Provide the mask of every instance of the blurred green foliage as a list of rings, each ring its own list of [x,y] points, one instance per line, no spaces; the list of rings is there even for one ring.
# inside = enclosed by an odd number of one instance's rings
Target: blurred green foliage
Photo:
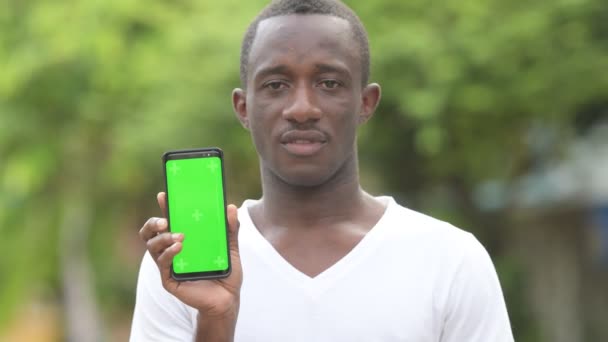
[[[0,330],[17,306],[33,293],[52,299],[61,298],[60,261],[62,227],[76,204],[87,223],[72,230],[83,231],[100,300],[106,312],[123,311],[129,314],[133,304],[137,263],[125,264],[125,238],[135,235],[146,217],[158,215],[153,196],[162,187],[160,157],[164,150],[203,146],[219,146],[226,150],[229,198],[234,202],[260,195],[256,156],[247,134],[234,119],[230,103],[230,91],[239,84],[238,68],[241,37],[247,26],[266,1],[122,0],[95,1],[3,0],[0,21],[0,232],[4,238],[4,257],[0,259]],[[608,7],[603,0],[522,1],[512,0],[433,2],[418,0],[349,1],[368,28],[372,52],[372,80],[383,85],[383,101],[374,119],[361,130],[360,145],[363,184],[377,193],[391,193],[410,206],[451,220],[466,229],[475,231],[495,254],[518,341],[534,341],[538,336],[518,289],[525,285],[525,277],[513,264],[500,259],[500,223],[486,220],[471,200],[475,185],[492,178],[509,183],[528,170],[533,156],[529,135],[532,127],[549,127],[560,135],[560,143],[547,151],[547,158],[559,158],[561,146],[572,136],[572,122],[582,107],[608,101]]]

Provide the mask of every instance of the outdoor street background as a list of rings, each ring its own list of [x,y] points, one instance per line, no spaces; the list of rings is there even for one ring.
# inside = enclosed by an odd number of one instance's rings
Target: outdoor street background
[[[148,217],[161,215],[154,198],[163,186],[160,156],[165,150],[216,145],[225,150],[229,201],[240,205],[245,198],[260,197],[258,162],[248,134],[238,123],[231,109],[230,93],[239,83],[239,53],[242,34],[266,1],[138,0],[0,0],[0,235],[3,241],[0,262],[0,341],[123,341],[128,338],[134,301],[137,271],[145,247],[136,233]],[[374,118],[360,130],[359,143],[362,185],[375,195],[393,195],[401,204],[451,222],[475,234],[491,253],[502,284],[517,342],[608,342],[608,3],[604,0],[465,0],[461,1],[373,0],[347,2],[357,11],[368,29],[372,53],[372,80],[383,86],[383,100]]]

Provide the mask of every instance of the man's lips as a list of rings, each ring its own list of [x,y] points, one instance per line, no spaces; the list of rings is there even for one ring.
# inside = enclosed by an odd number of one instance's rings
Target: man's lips
[[[310,156],[316,153],[326,144],[327,140],[326,136],[322,132],[315,130],[292,130],[281,134],[280,141],[282,145],[290,154],[298,156]]]
[[[309,143],[325,143],[327,140],[325,134],[320,131],[316,130],[291,130],[282,134],[280,138],[280,143],[285,144],[299,142],[304,143],[308,142]]]

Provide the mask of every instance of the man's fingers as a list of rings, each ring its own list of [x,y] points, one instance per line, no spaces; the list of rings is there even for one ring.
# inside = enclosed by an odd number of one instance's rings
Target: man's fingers
[[[149,218],[140,230],[139,233],[141,239],[146,242],[154,237],[159,234],[167,231],[168,227],[166,218],[151,217],[153,218]]]
[[[146,242],[147,249],[155,260],[168,248],[176,242],[183,242],[183,234],[176,233],[170,234],[172,233],[164,233],[154,237]]]
[[[166,281],[172,281],[171,273],[170,268],[171,270],[171,265],[176,254],[180,252],[183,246],[180,241],[176,241],[165,249],[158,257],[156,260],[158,266],[161,274],[161,278],[165,286],[167,285]]]
[[[164,192],[159,192],[157,195],[157,201],[162,212],[163,216],[163,217],[167,218],[167,210],[166,197],[166,193]]]
[[[229,240],[230,248],[238,252],[238,233],[240,225],[240,222],[238,221],[237,208],[235,205],[231,204],[227,206],[227,213],[229,229]]]

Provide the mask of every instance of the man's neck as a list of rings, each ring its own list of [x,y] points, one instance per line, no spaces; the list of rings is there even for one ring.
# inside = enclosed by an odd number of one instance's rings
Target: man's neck
[[[357,167],[350,165],[322,185],[312,187],[296,186],[288,184],[267,170],[262,170],[263,194],[258,213],[262,215],[266,223],[272,226],[290,228],[327,226],[332,224],[354,219],[361,215],[371,197],[360,188]]]

